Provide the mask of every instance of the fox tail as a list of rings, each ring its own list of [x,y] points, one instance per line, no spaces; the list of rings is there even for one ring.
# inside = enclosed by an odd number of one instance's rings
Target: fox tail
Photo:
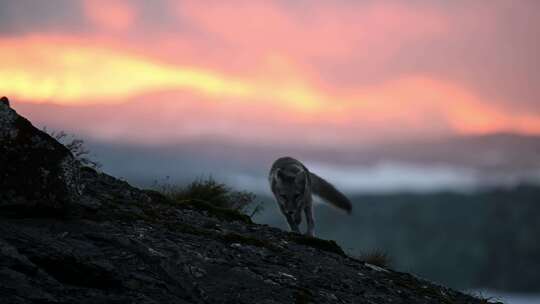
[[[338,208],[345,210],[349,215],[352,211],[352,205],[348,198],[331,184],[322,178],[315,174],[310,172],[309,174],[311,179],[312,189],[315,195],[319,196],[321,198],[326,202]]]

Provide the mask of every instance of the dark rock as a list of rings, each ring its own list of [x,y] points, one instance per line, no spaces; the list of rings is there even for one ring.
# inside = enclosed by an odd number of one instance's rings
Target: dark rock
[[[0,104],[0,211],[4,215],[9,213],[15,216],[24,216],[28,214],[39,215],[49,215],[53,214],[60,215],[66,212],[68,205],[77,201],[80,192],[79,173],[79,165],[68,149],[44,132],[37,129],[27,120],[16,113],[9,105],[7,98],[3,98]]]
[[[0,103],[2,103],[7,106],[9,107],[10,105],[9,100],[8,98],[4,96],[5,97],[0,98]]]
[[[64,163],[74,161],[68,151],[4,104],[0,104],[2,150],[0,156],[2,167],[0,214],[0,303],[274,303],[486,303],[468,295],[430,283],[407,274],[371,265],[347,256],[335,242],[294,235],[277,229],[255,224],[241,216],[224,215],[221,210],[202,205],[173,202],[156,192],[136,189],[127,183],[89,168],[66,172]],[[56,218],[58,210],[64,210],[66,218]],[[43,213],[30,212],[32,207],[47,211]],[[74,171],[80,176],[72,180]]]

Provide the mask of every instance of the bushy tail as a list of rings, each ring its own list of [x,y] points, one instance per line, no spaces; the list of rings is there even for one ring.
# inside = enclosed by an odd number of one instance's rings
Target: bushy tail
[[[322,178],[316,175],[317,174],[310,173],[312,187],[314,194],[320,197],[325,201],[329,203],[338,208],[342,209],[346,211],[350,214],[352,210],[352,205],[348,198],[334,187],[334,186]]]

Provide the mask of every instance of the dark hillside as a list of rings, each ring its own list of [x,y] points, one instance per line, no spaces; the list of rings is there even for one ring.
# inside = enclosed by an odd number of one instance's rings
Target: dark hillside
[[[87,168],[80,167],[72,155],[52,138],[34,127],[9,107],[7,100],[2,100],[0,107],[0,303],[342,303],[485,303],[478,299],[412,276],[368,264],[348,256],[334,242],[294,235],[275,228],[254,224],[244,215],[204,204],[172,201],[158,193],[134,188],[125,182]]]

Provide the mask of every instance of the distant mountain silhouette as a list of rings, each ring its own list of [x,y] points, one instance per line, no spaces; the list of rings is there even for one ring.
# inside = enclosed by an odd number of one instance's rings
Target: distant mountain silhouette
[[[83,134],[86,127],[80,121],[100,121],[110,121],[112,116],[121,125],[123,119],[129,120],[138,117],[131,107],[141,108],[144,103],[136,101],[134,105],[126,104],[100,106],[94,105],[74,107],[45,104],[39,106],[22,103],[15,103],[22,114],[27,113],[37,125],[46,125],[51,130],[61,129],[69,133],[74,133],[86,140],[88,147],[109,172],[141,185],[169,176],[177,181],[190,180],[195,176],[206,175],[220,176],[247,175],[258,178],[263,178],[273,160],[283,155],[291,155],[308,163],[315,163],[348,168],[367,168],[387,163],[423,167],[439,166],[451,168],[462,168],[471,169],[482,178],[492,179],[491,185],[508,180],[515,184],[521,181],[540,180],[540,136],[503,133],[481,135],[453,136],[418,140],[405,139],[379,144],[352,143],[349,147],[334,146],[323,148],[310,145],[266,145],[220,136],[184,137],[179,141],[156,144],[143,144],[129,143],[128,139],[120,141],[116,138],[109,141],[96,141]],[[141,125],[135,131],[153,127]],[[81,129],[66,129],[65,126],[76,126]],[[51,122],[46,119],[53,116],[59,118]],[[100,129],[99,124],[91,129]]]

